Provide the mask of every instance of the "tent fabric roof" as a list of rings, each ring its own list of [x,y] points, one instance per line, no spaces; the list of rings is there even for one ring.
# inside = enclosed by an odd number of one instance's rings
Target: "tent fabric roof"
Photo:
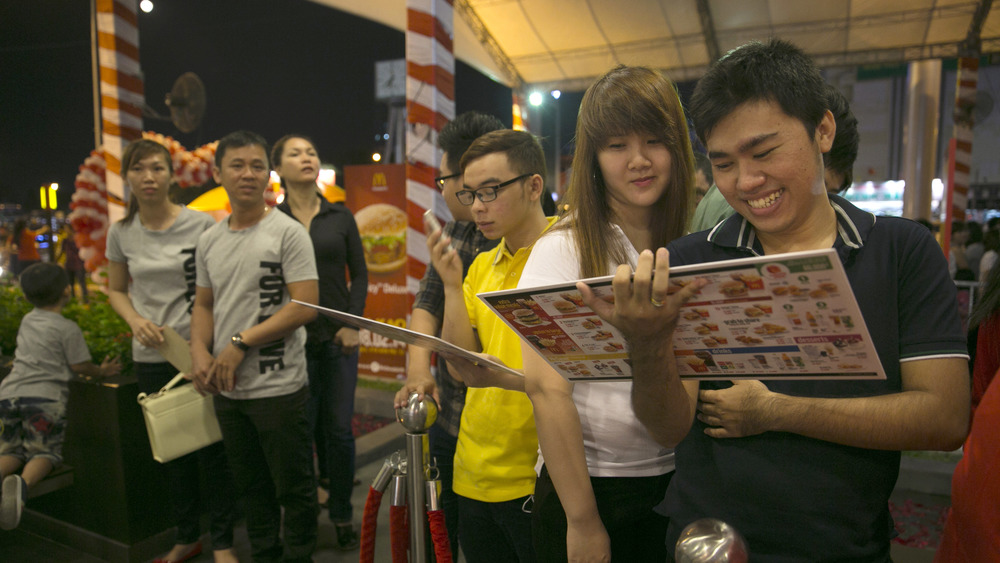
[[[789,40],[810,54],[822,67],[905,62],[918,59],[957,57],[973,23],[981,24],[982,52],[1000,52],[1000,12],[980,8],[987,0],[501,0],[454,0],[455,56],[508,86],[528,85],[540,89],[581,90],[617,63],[652,66],[666,72],[674,81],[697,79],[715,57],[750,40],[777,37]],[[406,0],[313,0],[405,31]]]

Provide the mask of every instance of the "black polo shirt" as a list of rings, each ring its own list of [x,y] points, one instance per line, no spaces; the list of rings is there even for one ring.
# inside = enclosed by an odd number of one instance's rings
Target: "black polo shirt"
[[[332,204],[317,193],[320,200],[320,210],[310,223],[309,234],[313,245],[319,279],[319,305],[328,308],[363,317],[367,295],[368,277],[360,235],[353,216],[346,206],[339,204]],[[306,325],[309,342],[330,340],[343,325],[329,317],[319,314],[315,320]],[[287,200],[276,207],[294,219]]]
[[[900,452],[854,448],[789,433],[771,432],[745,438],[715,439],[704,434],[705,424],[695,419],[690,432],[676,449],[677,468],[661,508],[671,519],[666,545],[673,546],[684,526],[702,517],[718,518],[732,525],[746,537],[754,561],[775,562],[836,560],[887,561],[893,525],[886,503],[898,476]],[[959,320],[955,286],[949,277],[946,258],[930,233],[924,226],[906,219],[873,216],[836,195],[829,198],[836,213],[838,233],[835,245],[888,378],[883,381],[763,381],[770,390],[789,395],[819,397],[861,397],[897,392],[901,389],[900,362],[945,357],[967,358],[965,338]],[[713,229],[684,237],[669,244],[671,266],[717,261],[765,254],[751,223],[737,213]],[[702,382],[702,389],[729,387],[729,382]]]

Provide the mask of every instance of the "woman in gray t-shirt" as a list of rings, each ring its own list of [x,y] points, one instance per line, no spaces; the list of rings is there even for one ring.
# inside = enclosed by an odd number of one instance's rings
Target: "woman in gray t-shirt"
[[[167,195],[173,172],[170,153],[165,147],[151,140],[140,140],[128,145],[122,159],[123,178],[130,189],[129,205],[125,218],[111,226],[107,240],[110,304],[130,326],[133,336],[133,359],[140,392],[155,393],[179,372],[157,351],[157,346],[164,341],[163,328],[169,326],[185,338],[190,338],[190,313],[195,290],[195,248],[199,236],[215,223],[211,217],[172,202]],[[208,505],[211,515],[211,541],[216,561],[237,561],[232,539],[234,491],[222,443],[216,443],[197,452],[165,464],[170,485],[178,529],[174,547],[163,559],[169,561],[182,560],[201,552],[199,464],[207,477]]]

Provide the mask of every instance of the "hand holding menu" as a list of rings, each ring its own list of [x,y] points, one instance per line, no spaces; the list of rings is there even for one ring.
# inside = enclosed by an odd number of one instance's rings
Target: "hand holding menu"
[[[670,294],[700,277],[709,283],[681,308],[681,317],[674,335],[675,358],[681,379],[696,380],[771,379],[885,379],[884,372],[841,263],[833,248],[676,267],[670,269]],[[624,336],[585,305],[573,282],[550,286],[482,293],[477,296],[567,379],[574,382],[626,380],[632,377]],[[584,280],[600,298],[613,302],[611,276]]]

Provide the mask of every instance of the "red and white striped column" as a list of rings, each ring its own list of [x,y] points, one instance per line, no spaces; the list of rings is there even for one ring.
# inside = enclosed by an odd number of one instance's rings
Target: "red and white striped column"
[[[123,212],[122,203],[127,197],[127,189],[120,177],[122,151],[130,141],[141,138],[142,126],[142,108],[144,104],[144,92],[139,59],[139,41],[136,0],[96,0],[98,54],[102,123],[102,141],[107,173],[106,184],[110,204],[109,211],[112,220],[116,220]]]
[[[406,272],[411,305],[429,260],[422,218],[425,209],[434,209],[438,215],[445,213],[447,209],[434,183],[441,155],[437,142],[438,132],[455,117],[454,68],[453,41],[453,0],[407,0],[407,25],[405,54],[407,67],[406,98],[407,120],[405,153],[406,171],[407,211],[409,219],[407,237],[408,260]]]
[[[968,202],[969,178],[971,169],[974,117],[974,109],[977,91],[979,58],[958,58],[956,101],[954,117],[953,139],[955,139],[954,180],[952,191],[951,213],[954,218],[964,221]]]

